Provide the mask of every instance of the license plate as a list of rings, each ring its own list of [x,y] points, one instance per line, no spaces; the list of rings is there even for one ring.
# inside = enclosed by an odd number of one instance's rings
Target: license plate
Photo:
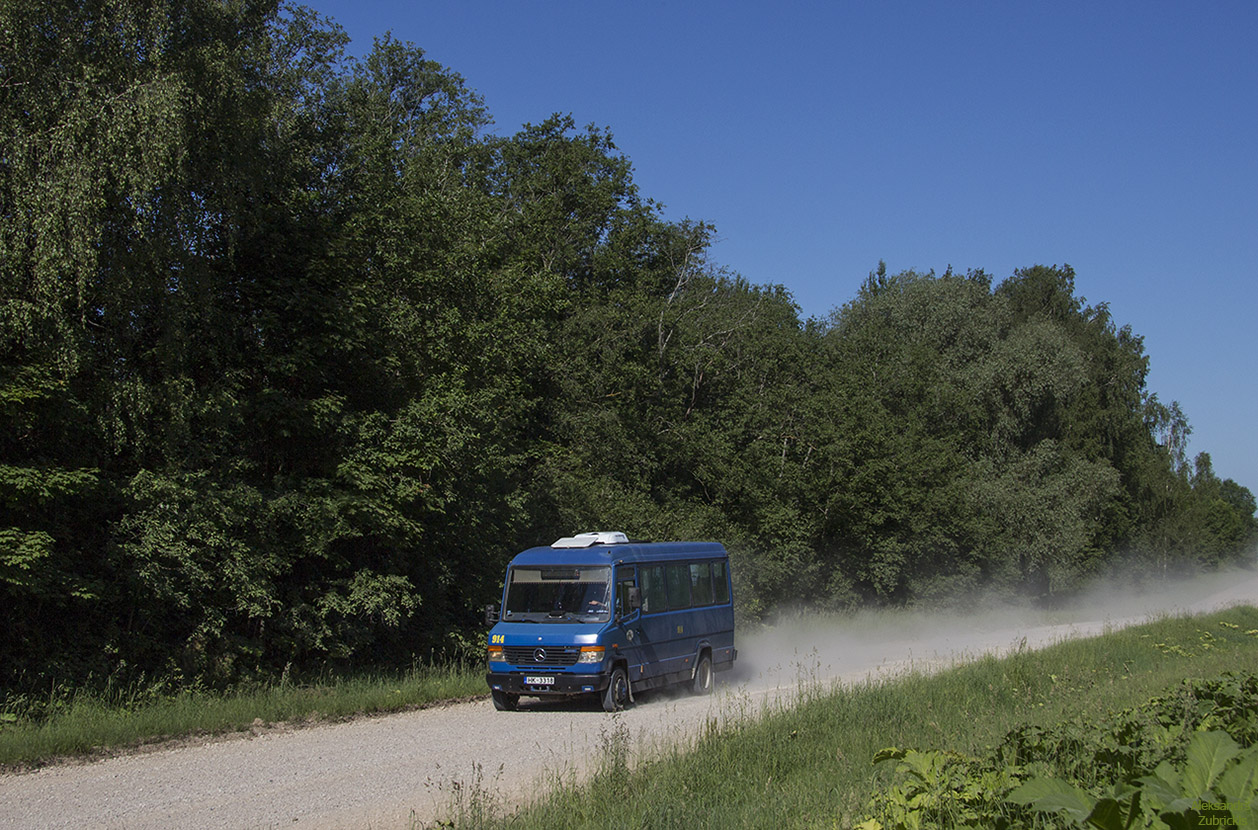
[[[554,685],[555,677],[543,676],[525,676],[524,681],[525,685]]]

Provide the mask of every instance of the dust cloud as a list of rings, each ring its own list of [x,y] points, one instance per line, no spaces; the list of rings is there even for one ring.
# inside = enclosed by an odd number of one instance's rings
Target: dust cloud
[[[856,682],[916,670],[931,671],[988,654],[998,655],[1022,648],[1037,648],[1074,637],[1091,636],[1169,615],[1204,613],[1240,604],[1258,605],[1258,568],[1251,562],[1247,567],[1171,578],[1155,578],[1146,571],[1099,579],[1066,601],[1043,605],[1027,601],[1017,604],[991,596],[975,597],[961,607],[944,610],[870,610],[847,614],[821,614],[785,608],[757,629],[740,629],[738,640],[739,657],[735,669],[721,679],[754,690],[796,688],[805,683]]]

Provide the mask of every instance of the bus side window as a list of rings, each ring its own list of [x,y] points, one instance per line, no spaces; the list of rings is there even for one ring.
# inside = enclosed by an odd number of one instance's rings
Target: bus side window
[[[669,564],[667,568],[667,588],[668,606],[670,610],[683,609],[691,606],[689,567],[685,564]]]
[[[696,606],[707,606],[713,604],[713,596],[710,563],[703,562],[689,564],[692,604]]]
[[[724,561],[712,562],[712,570],[714,593],[714,601],[718,604],[723,604],[729,602],[729,586],[726,571],[726,564]]]
[[[629,600],[629,589],[635,585],[635,576],[632,569],[622,569],[617,571],[617,578],[615,598],[615,618],[620,618],[630,613],[631,608]]]
[[[640,574],[642,591],[643,613],[657,613],[667,609],[667,596],[663,565],[640,567]]]

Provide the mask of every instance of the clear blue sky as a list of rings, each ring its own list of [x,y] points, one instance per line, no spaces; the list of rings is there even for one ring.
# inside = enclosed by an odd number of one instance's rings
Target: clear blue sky
[[[1218,474],[1258,491],[1254,317],[1258,309],[1258,2],[783,2],[624,0],[457,2],[414,0],[316,0],[307,4],[344,26],[358,55],[386,32],[422,47],[429,57],[456,71],[483,96],[500,134],[558,112],[611,130],[643,194],[665,204],[665,217],[703,219],[719,229],[713,259],[755,283],[781,283],[791,291],[804,316],[820,316],[847,302],[881,258],[891,271],[983,268],[999,282],[1021,266],[1068,263],[1077,270],[1076,292],[1090,303],[1107,302],[1116,321],[1143,335],[1152,364],[1148,385],[1164,402],[1179,401],[1194,429],[1189,453],[1210,452]]]

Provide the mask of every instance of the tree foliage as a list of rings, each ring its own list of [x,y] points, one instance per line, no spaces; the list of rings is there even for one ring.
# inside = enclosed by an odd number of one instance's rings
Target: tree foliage
[[[364,59],[346,58],[344,32],[308,9],[258,0],[9,2],[0,7],[0,616],[0,685],[13,688],[143,673],[221,684],[281,671],[400,662],[458,649],[516,549],[581,529],[616,527],[637,537],[720,538],[734,551],[741,613],[756,616],[787,600],[834,606],[941,599],[985,583],[1034,596],[1063,591],[1122,556],[1143,556],[1161,567],[1225,562],[1245,550],[1255,533],[1253,494],[1215,475],[1208,455],[1186,460],[1187,418],[1147,391],[1142,340],[1076,295],[1073,270],[1036,265],[994,286],[988,274],[874,274],[830,317],[804,321],[783,286],[753,286],[709,257],[715,229],[699,221],[670,221],[638,189],[609,132],[558,114],[509,135],[488,134],[489,113],[460,76],[409,44],[384,36]]]

